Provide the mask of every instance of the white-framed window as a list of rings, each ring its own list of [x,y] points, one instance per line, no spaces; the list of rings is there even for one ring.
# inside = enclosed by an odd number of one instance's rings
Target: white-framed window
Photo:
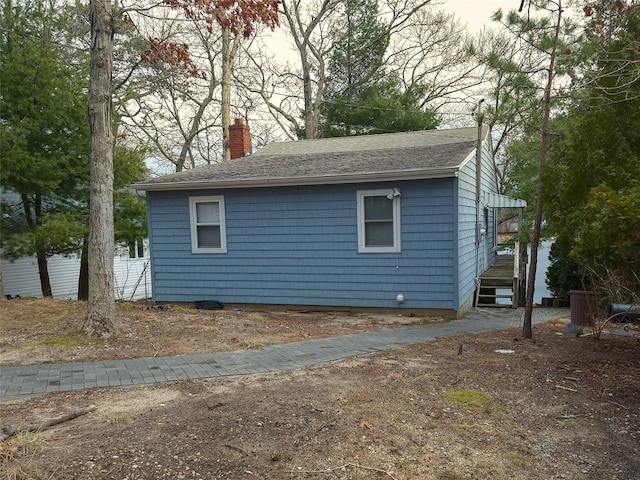
[[[192,250],[193,253],[226,253],[226,241],[224,200],[222,196],[208,196],[204,197],[189,197]]]
[[[128,243],[129,258],[145,258],[145,250],[144,239],[139,238],[134,241]]]
[[[400,192],[396,189],[357,191],[358,237],[358,252],[363,253],[379,253],[400,252]]]

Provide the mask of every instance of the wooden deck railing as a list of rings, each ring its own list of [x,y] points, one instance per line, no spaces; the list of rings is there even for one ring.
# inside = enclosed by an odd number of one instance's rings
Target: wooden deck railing
[[[521,296],[523,294],[526,283],[526,268],[528,261],[528,257],[527,244],[523,242],[514,242],[513,285],[512,307],[517,309],[520,304]]]
[[[489,306],[517,308],[524,305],[524,296],[526,287],[527,244],[522,242],[515,242],[508,245],[512,253],[499,255],[495,261],[486,271],[481,274],[476,292],[476,306]],[[509,302],[507,303],[499,303],[500,298]]]

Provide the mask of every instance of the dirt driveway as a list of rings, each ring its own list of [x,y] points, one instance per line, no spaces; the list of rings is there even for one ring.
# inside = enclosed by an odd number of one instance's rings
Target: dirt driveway
[[[565,334],[565,318],[534,327],[534,340],[522,340],[518,329],[444,339],[291,372],[202,381],[187,381],[146,387],[97,389],[0,402],[0,424],[4,427],[26,425],[65,414],[77,408],[95,404],[96,410],[37,433],[16,435],[0,443],[1,479],[397,479],[640,479],[640,343],[637,337],[605,334],[600,341]],[[191,308],[147,309],[143,304],[119,304],[118,335],[106,341],[90,341],[78,333],[86,306],[76,302],[25,300],[0,303],[0,365],[229,351],[258,348],[270,344],[439,321],[431,318],[286,311],[199,311]]]

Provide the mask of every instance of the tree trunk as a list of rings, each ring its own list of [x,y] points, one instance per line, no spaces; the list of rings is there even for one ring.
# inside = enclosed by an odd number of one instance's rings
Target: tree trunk
[[[98,406],[92,405],[87,407],[83,407],[73,410],[67,414],[56,417],[43,419],[40,423],[23,425],[23,426],[8,428],[4,428],[2,433],[0,435],[0,443],[21,432],[40,432],[52,426],[68,421],[96,410]]]
[[[89,279],[88,314],[83,326],[83,331],[92,336],[107,337],[114,333],[115,328],[114,262],[113,172],[112,97],[112,72],[114,24],[110,0],[90,0],[91,32],[89,94],[89,118],[91,141],[90,215],[88,257]]]
[[[221,104],[221,111],[223,147],[223,161],[230,160],[229,131],[231,120],[230,106],[231,102],[231,84],[234,61],[239,45],[240,40],[238,36],[231,38],[231,33],[228,27],[223,27],[222,40],[222,55],[223,59],[222,66],[222,81]]]
[[[312,99],[312,86],[310,70],[311,68],[307,58],[306,53],[301,55],[303,78],[304,109],[305,131],[305,139],[313,139],[317,138],[317,126],[314,121],[314,113],[313,109],[314,107]]]
[[[523,338],[532,338],[532,324],[533,302],[535,291],[535,282],[537,271],[537,263],[543,213],[543,201],[542,197],[543,185],[543,178],[549,147],[549,139],[550,135],[549,128],[551,105],[551,94],[555,73],[555,64],[562,17],[562,4],[558,1],[558,15],[554,33],[554,39],[551,51],[544,94],[544,112],[542,124],[541,150],[538,171],[538,192],[531,244],[531,255],[523,321]]]
[[[45,253],[39,249],[36,256],[40,281],[42,292],[43,297],[53,297],[52,293],[52,289],[48,269],[48,264],[47,257]]]
[[[44,247],[40,241],[37,242],[37,253],[36,255],[41,286],[42,293],[43,297],[53,297],[48,268],[47,256]],[[37,227],[41,227],[43,222],[42,201],[41,195],[36,194],[34,203],[35,215],[35,223]]]
[[[312,66],[309,59],[310,40],[311,34],[325,16],[341,2],[335,0],[323,0],[317,12],[306,27],[303,24],[298,2],[283,2],[282,6],[284,15],[288,22],[293,39],[300,55],[303,81],[305,139],[317,139],[320,106],[324,93],[323,76],[322,67],[318,70],[319,78],[314,102],[312,75]],[[316,52],[316,59],[321,60],[319,52]]]
[[[3,283],[2,270],[2,265],[0,261],[0,301],[5,300],[6,300],[6,297]]]
[[[40,194],[36,194],[31,201],[28,196],[23,194],[22,199],[23,210],[25,214],[25,220],[28,227],[33,228],[38,228],[42,227],[42,198]],[[52,297],[52,291],[48,269],[47,256],[45,250],[40,241],[37,241],[36,248],[36,255],[40,284],[43,297]],[[33,206],[34,211],[30,210]]]
[[[78,288],[77,299],[84,301],[88,300],[89,285],[88,274],[89,276],[88,259],[88,240],[85,236],[82,247],[80,268],[78,282]]]
[[[217,87],[218,83],[215,79],[212,66],[211,76],[212,76],[208,83],[208,88],[206,97],[198,104],[198,108],[191,120],[191,125],[188,131],[185,135],[184,141],[176,164],[176,172],[180,172],[183,171],[188,156],[192,156],[190,150],[193,144],[194,140],[202,130],[201,123],[204,115],[209,106],[212,102],[214,98],[214,94]],[[195,163],[190,168],[195,168]],[[224,94],[224,82],[223,84],[223,96]]]

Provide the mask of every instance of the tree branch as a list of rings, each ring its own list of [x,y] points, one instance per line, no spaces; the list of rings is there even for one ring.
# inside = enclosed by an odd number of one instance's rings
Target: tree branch
[[[4,441],[13,436],[21,432],[34,432],[41,431],[52,426],[68,421],[96,410],[98,406],[92,405],[80,408],[73,410],[67,414],[56,417],[43,419],[41,422],[33,424],[23,425],[18,427],[8,428],[3,428],[3,432],[0,436],[0,441]]]

